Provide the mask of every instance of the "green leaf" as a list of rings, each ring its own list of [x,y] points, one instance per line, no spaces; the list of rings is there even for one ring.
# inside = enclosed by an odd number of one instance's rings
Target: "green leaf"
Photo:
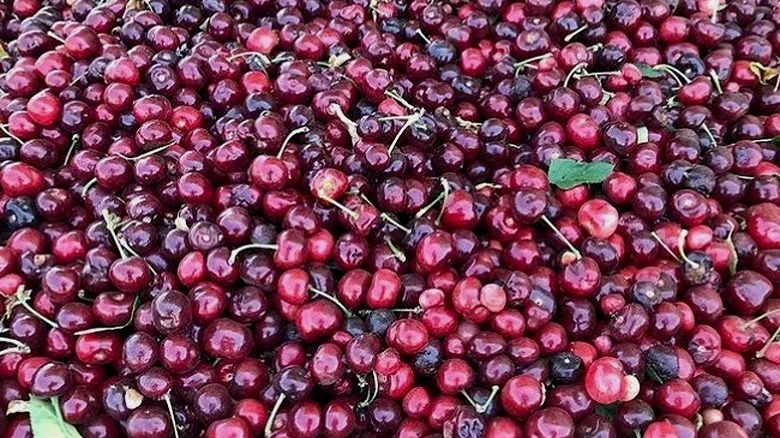
[[[617,412],[618,408],[618,403],[613,403],[615,404],[603,405],[600,404],[595,407],[595,412],[611,421],[613,420]]]
[[[10,56],[3,45],[1,43],[0,45],[0,59],[5,58]]]
[[[657,372],[654,368],[650,366],[646,366],[645,369],[645,374],[648,378],[656,383],[660,384],[664,384],[664,380],[659,376]]]
[[[594,184],[603,182],[611,173],[614,167],[612,164],[605,162],[585,162],[568,159],[553,159],[549,167],[548,176],[551,183],[556,186],[563,189],[568,189],[583,184]]]
[[[76,428],[63,420],[59,411],[59,405],[55,408],[54,404],[60,402],[55,398],[50,400],[31,397],[28,406],[31,426],[34,438],[81,438]]]
[[[637,128],[637,142],[638,144],[647,143],[648,141],[649,131],[647,127],[645,126],[641,126]]]
[[[739,260],[738,259],[738,254],[732,239],[735,228],[732,224],[732,228],[729,232],[727,236],[726,241],[729,247],[729,252],[730,252],[728,265],[729,271],[732,276],[736,273]]]
[[[773,138],[772,138],[771,142],[774,146],[779,147],[780,147],[780,135]]]
[[[635,65],[640,72],[644,78],[651,78],[649,79],[659,78],[663,77],[663,72],[659,71],[650,66],[646,64],[640,63],[636,63]]]

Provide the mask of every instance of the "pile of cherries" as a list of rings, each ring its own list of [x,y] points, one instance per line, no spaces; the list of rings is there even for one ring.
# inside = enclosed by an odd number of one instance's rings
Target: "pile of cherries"
[[[780,2],[768,0],[8,0],[0,5],[0,438],[43,436],[34,404],[50,404],[54,425],[84,438],[403,437],[522,438],[779,438],[780,434],[780,178]],[[582,162],[554,177],[549,165]],[[594,163],[613,168],[604,175],[593,175]]]

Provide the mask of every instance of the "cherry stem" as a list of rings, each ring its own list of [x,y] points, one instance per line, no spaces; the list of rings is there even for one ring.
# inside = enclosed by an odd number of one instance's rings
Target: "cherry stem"
[[[685,239],[688,234],[688,230],[682,230],[678,239],[678,250],[682,259],[690,266],[695,269],[699,268],[699,264],[693,261],[688,258],[684,251],[684,247]]]
[[[176,422],[172,404],[169,393],[164,396],[164,398],[168,411],[170,417],[175,438],[179,438],[179,428]]]
[[[0,130],[1,130],[7,135],[14,140],[20,144],[24,144],[24,142],[19,138],[13,134],[7,129],[7,125],[0,125]]]
[[[408,120],[410,117],[410,115],[399,115],[397,116],[385,116],[381,117],[377,120],[382,121]]]
[[[486,401],[481,405],[481,409],[477,409],[478,413],[484,413],[487,409],[499,391],[499,386],[497,385],[493,385],[491,389],[491,392]]]
[[[379,395],[379,378],[376,374],[377,371],[371,370],[371,374],[374,378],[374,388],[373,392],[369,386],[368,391],[366,394],[366,398],[357,405],[362,408],[366,408],[375,400],[377,395]]]
[[[72,86],[76,85],[79,81],[87,76],[88,72],[85,71],[84,73],[78,76],[71,81],[69,85]]]
[[[713,71],[712,68],[709,72],[709,76],[712,78],[713,82],[714,85],[719,95],[723,93],[723,91],[720,80],[717,74],[714,69]]]
[[[75,134],[72,139],[70,146],[66,154],[63,164],[63,166],[66,166],[70,160],[77,147],[79,143],[80,137],[78,134]]]
[[[444,199],[445,194],[442,192],[430,203],[421,209],[415,216],[418,219],[422,217],[432,208],[437,204]]]
[[[4,342],[13,345],[18,348],[21,349],[30,349],[27,345],[16,339],[5,337],[0,337],[0,342]]]
[[[692,81],[681,71],[675,67],[668,64],[660,64],[653,67],[653,69],[663,71],[673,76],[676,81],[681,86],[683,86],[683,80],[686,85]]]
[[[342,53],[337,55],[331,55],[327,62],[317,62],[318,65],[329,68],[335,68],[339,67],[348,61],[352,59],[350,55],[346,53]],[[348,79],[345,75],[344,77]]]
[[[343,312],[347,317],[352,317],[354,313],[347,308],[335,297],[325,292],[319,290],[311,286],[310,285],[309,290],[316,295],[320,296],[332,302],[338,306]]]
[[[388,246],[395,257],[400,260],[400,261],[405,263],[407,260],[406,255],[396,247],[388,235],[384,236],[384,240]]]
[[[133,321],[136,311],[140,302],[138,296],[136,296],[132,310],[128,321],[120,326],[106,327],[98,327],[74,332],[74,335],[79,336],[89,334],[120,330],[125,328],[129,326]]]
[[[390,312],[402,313],[409,312],[407,313],[417,314],[422,313],[422,308],[418,307],[414,307],[416,308],[398,308],[390,309]]]
[[[701,126],[704,131],[707,135],[712,143],[713,147],[717,146],[717,142],[713,134],[710,129],[707,125],[705,121]]]
[[[272,244],[266,244],[252,243],[235,248],[230,254],[227,261],[231,264],[235,263],[237,256],[242,252],[249,249],[260,249],[271,250],[275,251],[278,250],[278,245]]]
[[[281,393],[274,405],[266,423],[264,431],[264,436],[268,437],[271,436],[272,432],[273,421],[286,397],[285,393]]]
[[[331,204],[340,209],[345,213],[349,215],[353,220],[357,219],[359,217],[358,213],[327,195],[321,194],[320,193],[319,198]]]
[[[503,185],[485,182],[483,183],[478,184],[475,186],[475,190],[480,190],[486,188],[499,189],[503,188]]]
[[[364,194],[360,192],[359,196],[365,203],[375,208],[376,208],[369,198]]]
[[[413,111],[417,111],[417,108],[412,105],[402,97],[398,94],[393,91],[385,91],[385,95],[391,98],[401,105],[405,107],[408,110]]]
[[[420,110],[420,111],[408,116],[406,120],[399,130],[388,149],[388,153],[392,154],[398,142],[405,131],[413,124],[420,120],[420,119],[424,113],[424,110]]]
[[[553,56],[553,53],[546,53],[546,54],[535,56],[514,64],[517,74],[519,74],[520,70],[524,68],[529,67],[531,63],[543,60]]]
[[[176,144],[176,143],[172,141],[164,145],[154,149],[148,151],[136,156],[130,157],[120,154],[116,154],[129,161],[137,161],[141,159],[155,155],[160,152],[163,151]]]
[[[255,57],[259,58],[262,64],[270,64],[271,61],[266,54],[260,52],[252,51],[247,51],[232,55],[228,58],[229,62],[239,58],[251,57]]]
[[[569,42],[575,37],[579,34],[588,29],[588,25],[584,24],[575,30],[564,37],[564,42],[568,43]]]
[[[102,215],[107,228],[112,237],[117,248],[120,254],[120,257],[124,259],[129,257],[127,249],[123,243],[121,238],[117,235],[116,231],[117,223],[113,214],[112,214],[107,210],[103,210]]]
[[[588,65],[585,63],[580,63],[576,65],[575,65],[567,75],[564,81],[563,86],[563,87],[567,87],[570,81],[577,71],[578,71],[586,67]]]
[[[346,116],[341,107],[337,104],[334,103],[329,106],[329,108],[334,114],[346,127],[354,145],[361,139],[357,132],[357,124]]]
[[[16,294],[16,298],[19,304],[23,306],[27,310],[36,317],[48,325],[53,328],[59,328],[59,325],[55,322],[49,319],[40,313],[35,309],[27,302],[29,298],[29,294],[27,294],[21,285]]]
[[[682,261],[672,250],[660,237],[654,230],[652,233],[651,231],[651,236],[675,259],[678,263],[682,263]]]
[[[11,347],[0,351],[0,356],[2,356],[8,354],[16,353],[24,355],[24,354],[28,354],[32,351],[28,348],[15,347]]]
[[[427,45],[430,45],[432,41],[423,33],[421,29],[417,29],[416,33],[424,40]]]
[[[65,44],[65,40],[61,37],[55,33],[51,31],[50,31],[46,34],[50,37],[54,39],[60,43]]]
[[[485,402],[481,404],[477,403],[464,389],[460,391],[469,404],[473,407],[478,414],[482,414],[486,412],[488,407],[499,390],[499,385],[493,385],[490,394]]]
[[[575,255],[576,259],[581,259],[582,257],[581,253],[552,222],[546,216],[542,215],[541,218],[556,234],[569,248],[570,251]]]
[[[762,320],[772,315],[780,313],[780,308],[776,309],[775,309],[768,311],[761,315],[743,323],[740,326],[741,329],[745,329]]]
[[[177,229],[183,231],[188,232],[190,228],[187,224],[185,219],[179,216],[178,215],[174,221],[174,224]]]
[[[583,73],[576,75],[577,78],[586,77],[608,76],[613,76],[622,75],[622,72],[616,71],[606,71],[604,72],[589,72]]]
[[[283,142],[281,147],[277,155],[277,158],[281,158],[287,146],[291,140],[295,135],[308,132],[309,128],[305,126],[294,129],[290,132],[286,137]]]
[[[403,231],[407,234],[411,233],[411,229],[407,227],[406,227],[386,213],[381,213],[380,218],[388,222]]]
[[[466,129],[468,129],[472,131],[478,131],[481,126],[481,123],[474,122],[472,121],[466,120],[458,116],[454,117],[458,125]]]
[[[444,207],[450,194],[450,184],[446,178],[442,178],[441,181],[443,187],[443,191],[444,197],[442,203],[442,207],[436,220],[436,224],[440,224],[444,211]]]
[[[96,178],[92,178],[86,183],[82,189],[81,194],[82,198],[84,198],[88,192],[90,188],[91,188],[97,183],[97,179]]]
[[[770,337],[766,344],[756,353],[756,357],[759,358],[763,358],[769,348],[775,341],[780,335],[780,326],[778,326],[778,327],[775,331]]]

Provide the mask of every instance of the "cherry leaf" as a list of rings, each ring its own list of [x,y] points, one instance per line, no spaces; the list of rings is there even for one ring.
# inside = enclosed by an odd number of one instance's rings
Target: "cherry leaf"
[[[603,182],[612,172],[614,167],[611,163],[605,162],[585,162],[568,159],[553,159],[549,167],[548,176],[551,183],[556,186],[563,189],[568,189],[583,184],[594,184]]]
[[[595,412],[611,421],[612,421],[617,413],[618,408],[618,404],[614,404],[604,405],[598,404],[595,409]]]
[[[654,79],[655,78],[659,78],[663,77],[664,73],[646,64],[640,63],[636,63],[635,66],[640,72],[644,78]]]
[[[50,400],[31,397],[28,403],[28,407],[32,431],[35,438],[48,438],[52,437],[71,438],[82,438],[75,427],[69,424],[64,421],[59,410],[59,402],[56,397]]]
[[[646,366],[645,369],[645,375],[652,381],[659,384],[663,384],[664,380],[660,377],[656,370],[651,366]]]

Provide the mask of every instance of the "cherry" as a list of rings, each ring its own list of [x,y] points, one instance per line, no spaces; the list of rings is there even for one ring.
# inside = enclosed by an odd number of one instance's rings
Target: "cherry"
[[[587,368],[585,376],[585,387],[589,396],[598,403],[607,404],[615,402],[621,398],[625,389],[623,367],[617,359],[606,357],[602,357],[592,362]]]
[[[527,417],[539,408],[544,400],[544,387],[536,380],[531,377],[522,375],[511,378],[502,389],[500,395],[502,405],[507,412],[514,416],[521,417]]]

